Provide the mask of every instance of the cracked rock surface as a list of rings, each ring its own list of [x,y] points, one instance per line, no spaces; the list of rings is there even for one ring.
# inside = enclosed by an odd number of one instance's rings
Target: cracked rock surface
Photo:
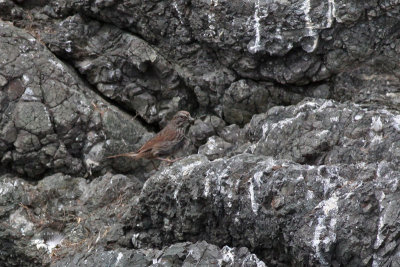
[[[2,164],[4,168],[34,179],[39,179],[47,172],[61,172],[69,174],[84,174],[89,173],[99,165],[103,155],[121,143],[133,147],[144,140],[148,134],[146,129],[136,121],[122,112],[118,111],[88,88],[72,69],[57,59],[47,48],[36,41],[31,35],[4,22],[0,22],[1,33],[0,44],[0,51],[2,55],[2,75],[7,80],[0,91],[1,103],[1,121],[0,125],[2,134],[0,141],[1,146],[0,155]]]
[[[400,266],[399,249],[400,105],[400,5],[400,1],[302,0],[273,1],[213,0],[147,0],[56,0],[52,1],[4,0],[0,3],[0,259],[2,266],[356,266]],[[106,159],[110,155],[135,151],[160,130],[178,110],[188,110],[196,120],[187,132],[186,147],[176,156],[181,159],[172,164],[157,163],[155,169],[150,161],[126,158]]]

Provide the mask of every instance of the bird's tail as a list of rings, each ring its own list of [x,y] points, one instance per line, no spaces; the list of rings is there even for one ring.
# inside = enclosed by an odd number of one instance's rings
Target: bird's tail
[[[124,157],[129,157],[136,158],[137,154],[138,153],[131,152],[127,152],[129,153],[124,153],[111,156],[105,158],[107,159],[111,158]]]

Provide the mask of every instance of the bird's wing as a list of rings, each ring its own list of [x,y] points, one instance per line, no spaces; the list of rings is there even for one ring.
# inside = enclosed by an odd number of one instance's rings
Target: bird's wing
[[[148,152],[152,150],[157,147],[162,146],[164,142],[174,141],[177,135],[178,134],[176,130],[175,130],[170,127],[165,127],[165,128],[161,130],[158,134],[151,139],[149,140],[136,152],[137,154],[142,153]]]

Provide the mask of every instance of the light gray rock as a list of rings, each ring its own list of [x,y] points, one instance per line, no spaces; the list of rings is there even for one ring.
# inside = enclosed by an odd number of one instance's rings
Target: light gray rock
[[[53,263],[49,266],[85,266],[89,265],[104,266],[116,265],[119,266],[174,266],[215,266],[219,265],[228,266],[248,266],[261,267],[266,266],[265,263],[258,259],[256,255],[252,254],[245,248],[231,248],[225,245],[222,249],[216,246],[203,241],[203,242],[192,243],[188,242],[182,243],[177,243],[159,250],[155,249],[147,249],[135,250],[119,249],[111,251],[107,251],[103,249],[99,249],[92,253],[80,253]],[[98,262],[99,257],[102,261]]]
[[[220,137],[216,136],[211,136],[213,137],[208,138],[207,143],[199,147],[198,152],[200,154],[207,155],[208,159],[212,160],[223,157],[226,153],[227,155],[227,150],[233,146],[234,145],[225,141]]]
[[[364,109],[359,106],[350,103],[342,104],[333,101],[315,100],[308,99],[295,106],[286,107],[274,107],[266,113],[255,115],[247,127],[247,135],[254,144],[251,149],[254,154],[271,156],[275,158],[288,159],[304,164],[321,165],[339,164],[374,163],[385,160],[395,164],[399,162],[399,142],[400,138],[399,125],[399,113],[390,111],[385,109],[373,110]]]

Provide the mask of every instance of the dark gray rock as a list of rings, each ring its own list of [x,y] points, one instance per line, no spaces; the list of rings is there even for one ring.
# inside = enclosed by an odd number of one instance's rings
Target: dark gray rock
[[[284,83],[294,83],[301,84],[325,79],[343,68],[371,55],[375,47],[380,45],[393,36],[392,30],[396,27],[398,10],[396,3],[378,5],[373,0],[360,4],[353,1],[328,1],[324,2],[298,1],[263,2],[257,1],[248,2],[219,0],[206,2],[196,1],[189,3],[182,1],[169,2],[165,1],[127,2],[110,1],[106,6],[101,2],[89,2],[87,6],[80,9],[87,14],[139,34],[147,41],[157,45],[164,54],[178,62],[186,69],[181,73],[189,83],[200,84],[200,88],[211,93],[213,86],[219,93],[219,89],[234,73],[227,69],[231,68],[240,76],[255,79],[271,79]],[[204,76],[192,79],[187,74],[198,74],[202,68]],[[202,59],[197,65],[192,63],[198,58]],[[259,55],[269,55],[273,57],[259,57]],[[219,74],[210,76],[211,71]],[[209,52],[205,54],[202,49]],[[326,57],[320,55],[326,53]],[[379,31],[383,28],[388,30]]]
[[[104,167],[98,168],[104,155],[108,153],[119,153],[122,149],[134,149],[150,137],[143,126],[120,111],[114,110],[86,86],[72,69],[61,62],[29,34],[4,22],[1,22],[0,51],[2,55],[2,71],[3,83],[0,128],[2,134],[0,138],[1,142],[0,156],[3,166],[35,179],[39,179],[43,173],[59,171],[74,174],[87,174],[94,170],[101,171]],[[123,170],[130,170],[138,165],[127,167]]]
[[[395,256],[383,256],[388,249],[395,255],[394,235],[384,232],[384,228],[393,225],[387,218],[395,215],[389,215],[392,205],[397,205],[397,176],[399,172],[395,165],[386,161],[368,164],[348,164],[312,166],[295,164],[285,161],[277,161],[269,157],[242,154],[228,159],[224,158],[210,162],[203,156],[194,156],[176,163],[173,167],[151,177],[146,183],[140,195],[138,204],[139,210],[133,225],[136,245],[142,247],[147,244],[158,245],[171,243],[181,240],[197,240],[202,239],[215,244],[229,244],[233,246],[243,246],[259,250],[261,258],[270,263],[306,265],[327,265],[335,263],[348,266],[368,266],[374,262],[379,265],[385,261],[395,261]],[[281,255],[280,251],[291,251]]]
[[[381,62],[385,59],[377,59],[351,71],[350,71],[339,74],[335,79],[333,93],[335,99],[342,101],[351,101],[367,107],[372,106],[377,107],[385,107],[397,110],[400,102],[399,92],[398,88],[400,83],[398,74],[389,66],[385,66],[385,62]]]
[[[191,93],[182,82],[173,65],[169,62],[146,42],[139,38],[110,25],[102,25],[96,21],[86,21],[79,14],[68,18],[51,26],[51,33],[44,32],[42,37],[49,47],[55,54],[72,61],[76,69],[87,78],[90,83],[96,87],[98,91],[108,98],[114,100],[126,108],[137,113],[149,123],[157,122],[164,119],[166,115],[173,115],[179,110],[194,104]]]
[[[190,127],[188,134],[190,136],[192,144],[196,146],[200,146],[206,142],[207,138],[218,133],[219,134],[226,125],[226,123],[220,118],[216,116],[210,115],[212,116],[206,116],[200,118],[202,119],[197,119],[194,123],[194,125]]]
[[[194,108],[198,104],[203,110],[210,109],[221,117],[224,108],[230,120],[243,118],[248,122],[252,107],[234,112],[234,107],[223,107],[224,98],[229,102],[229,94],[224,93],[239,80],[250,82],[274,81],[286,87],[270,88],[273,95],[295,91],[311,96],[324,97],[330,94],[326,87],[315,91],[320,82],[325,82],[335,75],[359,67],[360,63],[371,59],[383,62],[384,68],[393,69],[398,73],[397,61],[398,39],[396,33],[398,8],[397,3],[386,3],[378,4],[373,0],[360,4],[353,1],[328,1],[324,2],[300,1],[261,2],[257,1],[194,1],[189,4],[184,1],[92,1],[80,0],[68,1],[58,0],[30,6],[35,16],[17,6],[12,1],[4,1],[2,16],[33,32],[55,53],[73,62],[78,71],[88,77],[88,81],[106,96],[116,100],[125,107],[138,113],[148,122],[157,122],[182,107]],[[270,104],[294,104],[278,98],[279,102],[271,100]],[[292,88],[292,84],[297,85],[311,84],[309,88]],[[255,105],[259,109],[266,110],[270,105]],[[251,86],[250,91],[257,91],[259,86]],[[297,95],[296,102],[302,97]]]
[[[4,266],[82,266],[86,265],[157,266],[189,266],[212,265],[238,266],[288,266],[399,266],[398,187],[400,149],[399,122],[399,1],[302,0],[276,1],[235,1],[221,0],[202,1],[66,0],[42,1],[2,0],[0,5],[0,260]],[[125,158],[104,160],[109,155],[136,150],[157,131],[180,109],[189,110],[197,120],[188,133],[191,143],[181,153],[182,159],[171,165],[162,162],[155,171],[148,161]]]
[[[302,96],[291,92],[287,92],[282,88],[275,88],[272,84],[262,83],[258,84],[252,81],[244,80],[240,80],[233,83],[226,91],[223,98],[223,111],[224,119],[229,123],[243,125],[249,122],[251,118],[254,114],[265,112],[272,107],[281,104],[294,104],[298,102],[302,99]]]
[[[86,179],[66,176],[59,173],[42,179],[35,187],[19,178],[8,175],[1,176],[0,180],[1,220],[1,257],[6,266],[12,266],[16,264],[27,266],[31,263],[49,263],[61,255],[69,252],[79,244],[86,244],[86,249],[95,244],[124,244],[123,231],[123,225],[118,222],[123,215],[123,211],[126,204],[124,199],[131,199],[141,189],[141,182],[134,177],[129,178],[123,175],[107,175],[90,183]],[[23,256],[19,259],[13,257],[18,254]],[[9,246],[8,240],[13,240],[13,245]],[[107,213],[112,210],[112,214]]]
[[[235,124],[231,124],[222,129],[219,133],[220,136],[226,141],[230,143],[235,143],[239,142],[244,139],[244,135],[243,132],[244,132],[239,126]]]
[[[143,184],[134,178],[121,175],[106,175],[89,183],[84,179],[56,174],[43,179],[35,186],[29,184],[21,179],[7,175],[0,177],[0,202],[2,206],[1,213],[2,218],[8,217],[0,226],[4,230],[0,236],[3,263],[9,266],[17,264],[24,266],[33,266],[38,263],[49,264],[53,266],[85,266],[89,265],[106,266],[113,264],[120,266],[189,266],[197,264],[250,264],[249,266],[265,266],[263,262],[245,248],[238,249],[225,246],[221,249],[216,246],[206,242],[188,243],[178,243],[162,249],[138,249],[134,250],[125,248],[129,243],[124,242],[124,229],[126,225],[122,224],[126,209],[132,207],[128,203],[137,197]],[[9,243],[8,238],[12,238],[14,243],[11,247]],[[123,247],[108,250],[118,245]],[[23,257],[13,258],[19,253]]]

